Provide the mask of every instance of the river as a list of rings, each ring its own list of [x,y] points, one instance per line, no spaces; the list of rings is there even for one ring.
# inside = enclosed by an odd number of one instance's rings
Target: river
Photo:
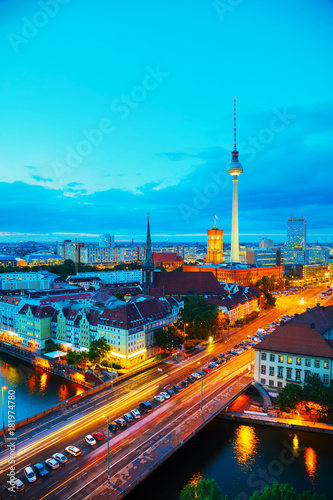
[[[40,412],[83,392],[85,388],[41,369],[28,364],[18,359],[1,352],[0,355],[0,385],[8,388],[3,391],[4,399],[5,421],[7,423],[8,408],[7,407],[8,396],[14,394],[8,391],[15,391],[15,420],[18,421]],[[3,424],[2,411],[0,412],[1,429]]]
[[[290,483],[298,492],[305,491],[326,493],[328,500],[333,500],[331,476],[333,469],[333,436],[307,432],[292,432],[286,429],[253,425],[245,425],[220,419],[215,419],[152,474],[125,499],[130,500],[157,498],[161,500],[178,500],[181,490],[189,480],[198,474],[208,478],[214,478],[220,486],[222,495],[228,495],[229,499],[248,500],[253,492],[276,480],[282,483]]]

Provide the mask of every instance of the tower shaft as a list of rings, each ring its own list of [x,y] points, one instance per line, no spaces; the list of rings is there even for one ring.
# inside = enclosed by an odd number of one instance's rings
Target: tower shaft
[[[231,250],[230,259],[232,263],[240,262],[239,255],[239,243],[238,220],[238,179],[237,175],[232,177],[233,186],[233,190],[232,213],[232,223],[231,246]]]

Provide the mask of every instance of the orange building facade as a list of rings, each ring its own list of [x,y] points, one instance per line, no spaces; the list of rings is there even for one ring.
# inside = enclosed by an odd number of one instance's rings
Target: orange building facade
[[[219,264],[223,262],[223,230],[219,230],[216,225],[216,220],[213,227],[213,228],[207,231],[207,253],[206,262],[208,263]]]
[[[258,280],[265,276],[273,277],[277,280],[283,277],[283,266],[277,266],[257,268],[240,268],[209,266],[184,266],[183,271],[186,272],[192,271],[193,272],[212,272],[219,282],[233,283],[237,283],[244,286],[254,286]]]

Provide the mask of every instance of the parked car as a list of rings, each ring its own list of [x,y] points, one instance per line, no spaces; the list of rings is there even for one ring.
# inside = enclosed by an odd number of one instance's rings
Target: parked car
[[[164,391],[163,391],[159,394],[165,398],[165,400],[171,399],[170,398],[170,396],[168,392]]]
[[[16,492],[20,492],[25,490],[25,484],[19,479],[15,479],[14,484],[14,488]],[[9,482],[9,487],[11,487],[10,483]]]
[[[37,478],[36,475],[33,470],[31,466],[28,466],[24,468],[24,474],[26,478],[29,483],[35,482]]]
[[[96,445],[96,441],[92,435],[89,434],[85,436],[85,440],[88,445],[92,446]]]
[[[78,447],[74,446],[67,446],[65,449],[67,452],[74,456],[77,456],[81,454],[81,450]]]
[[[133,416],[135,420],[137,420],[141,418],[141,413],[138,411],[140,410],[134,409],[132,410],[130,411],[132,412],[130,412],[132,416]]]
[[[104,439],[104,434],[100,432],[93,432],[92,435],[96,440],[96,441],[100,441]]]
[[[122,427],[126,427],[127,425],[127,423],[125,419],[123,418],[119,418],[115,419],[116,424],[121,428]]]
[[[187,379],[187,380],[190,384],[195,382],[196,380],[196,378],[192,376],[188,376]]]
[[[123,415],[124,418],[127,423],[132,423],[134,420],[134,418],[131,413],[127,413]]]
[[[150,402],[144,402],[140,403],[139,407],[144,413],[148,413],[152,411],[152,406]]]
[[[59,468],[60,466],[59,462],[57,461],[53,458],[49,458],[45,460],[45,463],[53,470],[55,470]]]
[[[154,398],[157,402],[161,403],[165,401],[165,399],[161,394],[157,394],[159,395],[154,396]]]
[[[40,463],[36,463],[34,466],[34,470],[40,477],[44,477],[48,475],[49,471],[46,469],[44,465]]]
[[[209,363],[208,366],[208,368],[212,369],[216,367],[217,366],[213,363]]]
[[[204,367],[203,370],[205,373],[209,373],[211,370],[212,369],[208,366],[206,367]]]
[[[182,389],[182,387],[180,385],[176,384],[174,385],[173,386],[173,387],[176,392],[180,392]]]
[[[218,358],[215,362],[216,365],[221,365],[223,362],[219,359]]]
[[[52,455],[52,459],[53,458],[59,462],[59,463],[63,464],[68,462],[68,458],[64,455],[61,453],[56,453]]]
[[[119,425],[114,421],[110,421],[108,425],[110,430],[114,432],[118,431],[119,429]]]
[[[191,376],[198,380],[199,378],[200,380],[201,376],[199,373],[195,372],[196,373],[192,373]]]
[[[173,397],[175,395],[175,391],[172,389],[168,389],[166,392],[171,396],[169,397]]]
[[[218,356],[218,358],[223,358],[224,357],[224,353],[220,353]]]
[[[189,386],[189,382],[187,380],[183,380],[181,383],[181,385],[184,389],[185,388]]]
[[[217,358],[215,357],[214,357],[210,360],[213,362],[215,362]]]

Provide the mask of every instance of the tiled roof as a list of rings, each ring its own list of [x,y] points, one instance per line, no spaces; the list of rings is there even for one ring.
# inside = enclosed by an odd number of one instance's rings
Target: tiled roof
[[[0,302],[9,304],[14,305],[18,305],[22,299],[20,299],[16,297],[7,296],[3,296],[0,298]]]
[[[167,314],[167,311],[163,304],[158,300],[150,296],[147,300],[137,301],[139,302],[124,303],[124,306],[116,310],[106,309],[103,312],[100,317],[100,323],[108,326],[119,327],[124,329],[128,329],[148,323],[152,321],[165,318]]]
[[[317,331],[322,334],[322,335],[333,327],[333,306],[328,306],[326,307],[322,306],[318,306],[313,308],[306,311],[290,320],[289,324],[298,324],[309,325],[314,324]]]
[[[164,294],[171,295],[193,295],[197,294],[204,295],[212,295],[221,294],[222,290],[222,287],[212,272],[154,272],[154,288],[158,288],[163,290]]]
[[[183,262],[183,257],[177,255],[176,253],[172,252],[155,252],[154,251],[153,256],[154,263],[157,262],[163,262],[167,263],[172,262]]]
[[[38,306],[27,304],[25,304],[19,312],[21,314],[27,314],[29,307],[34,317],[44,318],[45,317],[52,317],[54,314],[54,308],[50,306]]]
[[[254,349],[269,351],[294,354],[333,358],[333,350],[329,343],[322,336],[316,329],[308,325],[292,324],[289,322],[283,326],[278,327],[276,330],[258,344]]]

